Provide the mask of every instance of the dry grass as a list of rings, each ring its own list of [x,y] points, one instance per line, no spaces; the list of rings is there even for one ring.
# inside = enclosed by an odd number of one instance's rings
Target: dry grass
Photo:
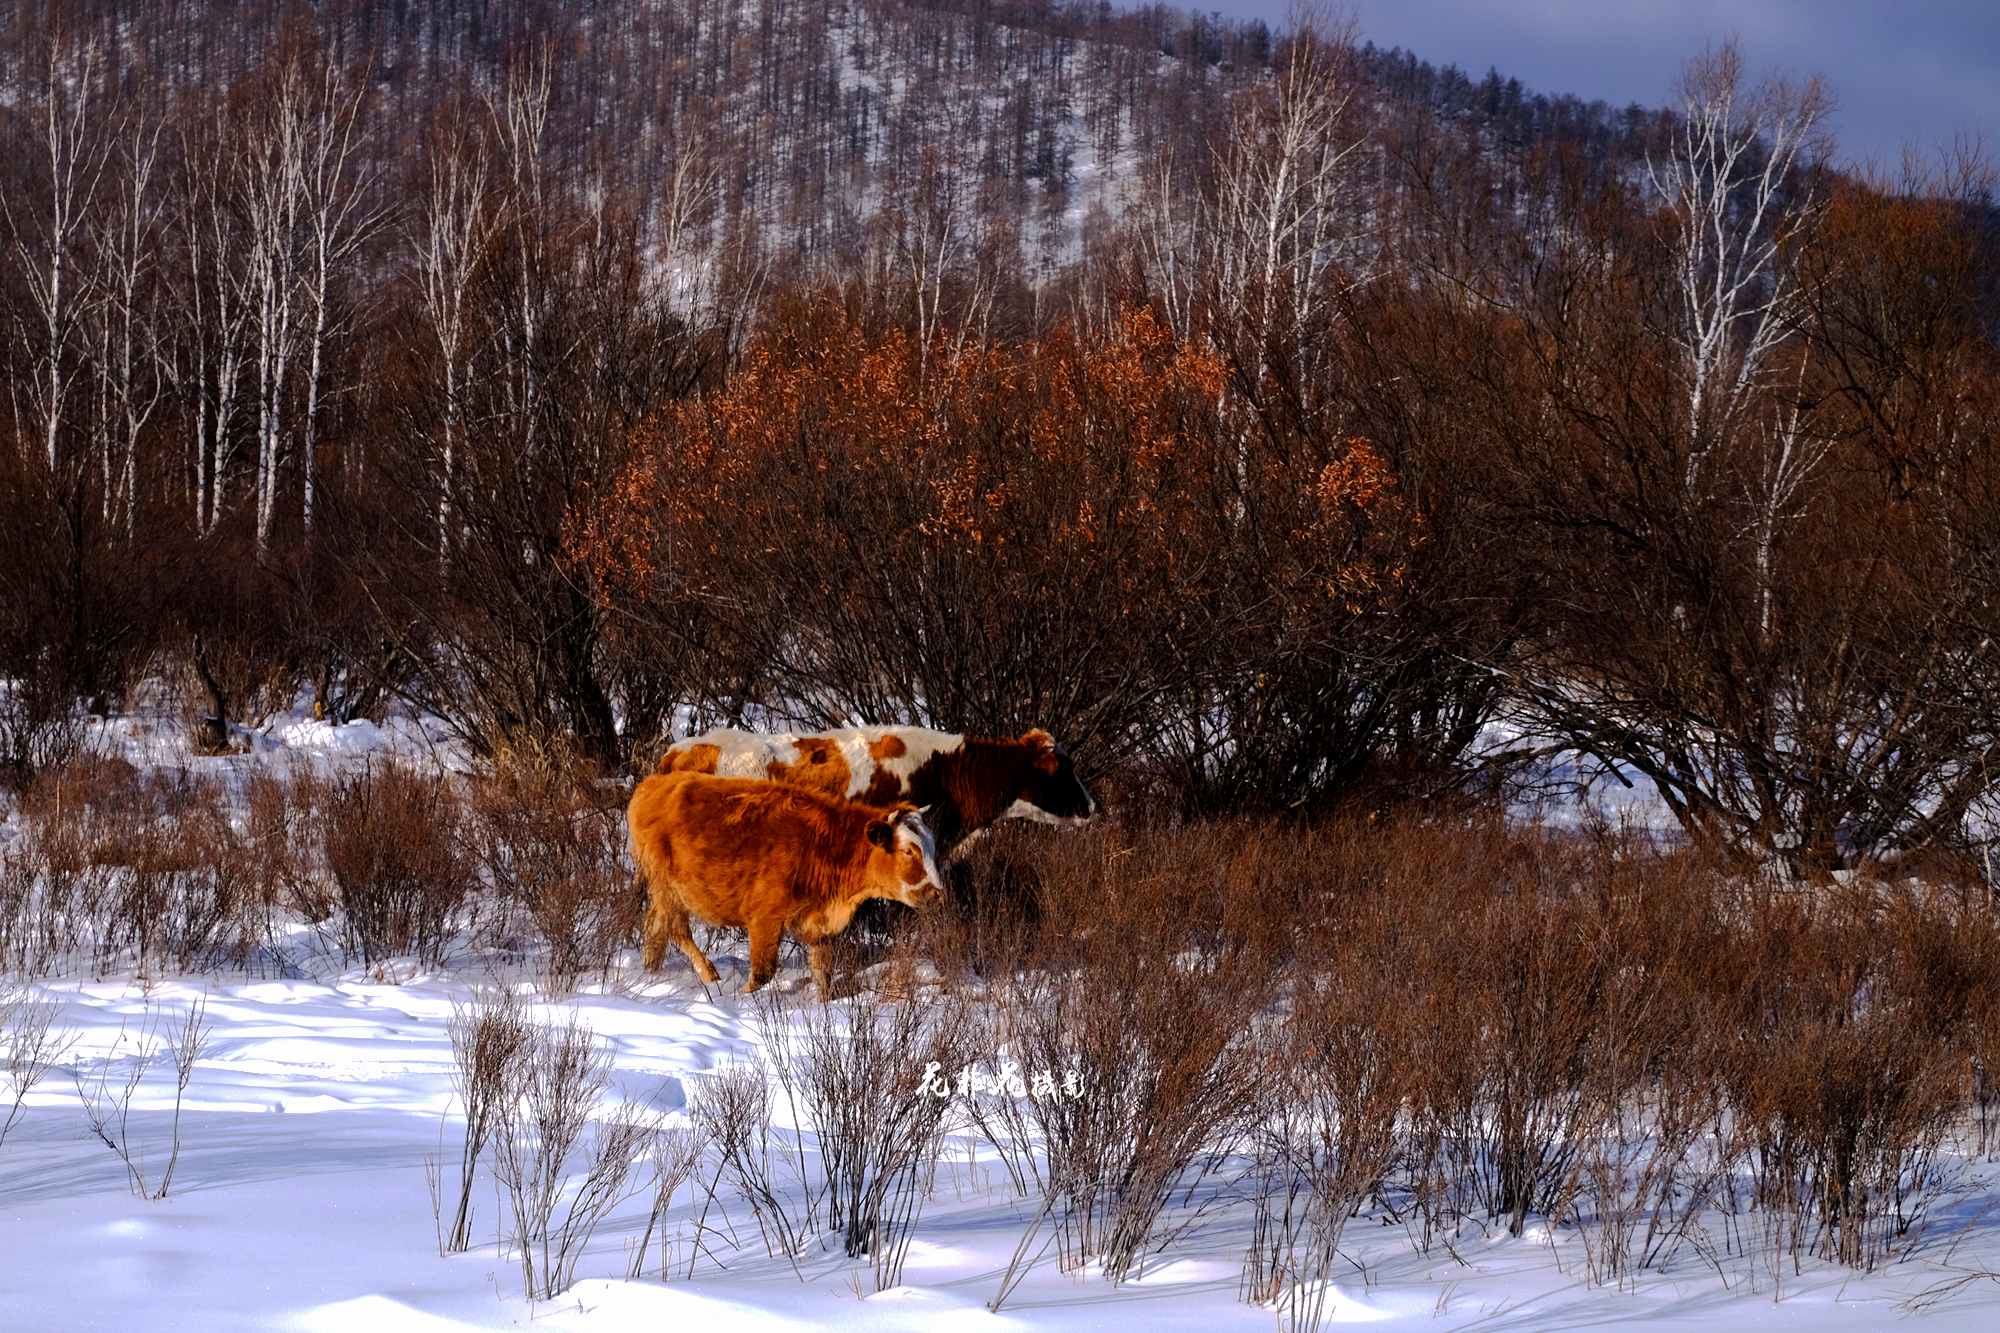
[[[979,1106],[980,1122],[1023,1188],[1044,1196],[1068,1265],[1094,1258],[1119,1279],[1174,1235],[1226,1153],[1254,1220],[1243,1288],[1294,1327],[1313,1327],[1347,1218],[1374,1207],[1426,1247],[1540,1224],[1579,1238],[1592,1280],[1614,1284],[1690,1262],[1761,1276],[1812,1257],[1867,1270],[1911,1250],[1953,1185],[1954,1151],[1989,1141],[2000,1012],[2000,920],[1981,886],[1950,880],[1793,892],[1727,874],[1689,853],[1620,834],[1560,835],[1461,810],[1439,819],[1331,821],[1313,828],[1249,821],[988,838],[957,869],[962,893],[916,936],[951,983],[996,996],[1010,1050],[1027,1065],[1077,1070],[1088,1095]]]
[[[243,774],[236,789],[184,766],[149,771],[86,752],[64,766],[41,771],[18,794],[17,836],[0,846],[0,972],[33,977],[82,966],[93,971],[283,967],[289,926],[299,921],[320,927],[320,945],[368,966],[408,954],[435,965],[477,925],[487,941],[524,946],[541,965],[547,990],[561,995],[591,973],[607,979],[633,937],[642,907],[624,862],[622,813],[613,791],[550,776],[505,775],[469,784],[386,761],[331,779],[309,765]]]
[[[620,952],[635,938],[645,905],[626,863],[623,793],[562,772],[519,767],[503,769],[475,785],[471,798],[469,829],[477,857],[498,899],[494,927],[502,935],[514,933],[513,917],[525,916],[529,932],[541,942],[545,989],[565,995],[587,974],[608,981]]]
[[[120,761],[97,759],[39,776],[20,797],[21,834],[0,863],[0,963],[22,975],[44,975],[61,967],[201,970],[222,965],[244,966],[268,933],[269,898],[263,888],[253,850],[228,820],[221,783],[179,768],[142,775]]]
[[[462,926],[475,883],[473,866],[462,845],[463,806],[442,776],[424,776],[393,763],[384,763],[334,781],[321,819],[326,859],[339,896],[346,949],[366,963],[411,954],[436,965]]]

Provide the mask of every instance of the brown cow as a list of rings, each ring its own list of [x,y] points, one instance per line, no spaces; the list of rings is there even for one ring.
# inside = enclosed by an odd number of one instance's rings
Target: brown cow
[[[787,929],[807,947],[819,999],[830,996],[827,939],[845,929],[862,901],[880,897],[921,908],[942,899],[932,835],[915,808],[904,803],[887,809],[854,804],[783,784],[682,772],[649,777],[638,786],[627,810],[633,857],[652,894],[642,936],[645,969],[657,971],[669,942],[678,946],[704,980],[714,982],[720,976],[692,940],[690,914],[716,925],[748,928],[752,976],[742,991],[753,992],[775,976],[780,938]]]

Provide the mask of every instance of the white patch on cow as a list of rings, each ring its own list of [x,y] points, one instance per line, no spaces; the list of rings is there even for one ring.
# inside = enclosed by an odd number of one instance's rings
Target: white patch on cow
[[[675,743],[669,751],[678,754],[702,745],[715,745],[718,751],[715,776],[767,779],[773,762],[789,767],[797,765],[800,757],[799,735],[794,733],[760,734],[725,728],[710,731]]]
[[[942,891],[942,882],[936,862],[935,840],[932,830],[919,817],[904,813],[897,816],[894,823],[896,841],[899,848],[909,846],[919,850],[926,873],[926,881],[916,888],[928,887]]]
[[[1014,818],[1061,827],[1081,827],[1089,822],[1088,816],[1057,816],[1023,799],[1016,799],[999,817],[1003,819]]]
[[[871,727],[835,730],[827,733],[841,749],[848,763],[850,779],[846,794],[851,800],[869,790],[878,769],[897,778],[901,791],[908,792],[911,775],[935,754],[955,750],[964,744],[964,735],[911,727]],[[903,755],[880,761],[873,758],[870,748],[891,734],[901,740],[906,748]]]
[[[769,765],[780,747],[773,742],[790,738],[770,737],[724,727],[675,743],[670,749],[670,753],[681,753],[702,745],[714,745],[718,752],[715,776],[766,779]]]

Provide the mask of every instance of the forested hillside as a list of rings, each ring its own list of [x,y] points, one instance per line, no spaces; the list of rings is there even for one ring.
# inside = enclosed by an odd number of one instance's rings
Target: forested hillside
[[[1811,872],[1978,844],[2000,740],[2000,520],[1991,173],[1982,161],[1913,162],[1892,179],[1836,173],[1821,128],[1826,89],[1755,80],[1734,48],[1692,53],[1683,93],[1661,109],[1610,108],[1434,68],[1311,11],[1278,32],[1150,6],[717,0],[79,4],[16,10],[0,38],[0,374],[0,773],[15,786],[58,764],[147,677],[183,683],[196,736],[213,746],[309,689],[330,718],[375,714],[395,698],[445,717],[480,754],[640,770],[688,722],[912,722],[995,734],[1047,726],[1121,802],[1186,813],[1371,806],[1501,788],[1535,751],[1561,747],[1650,778],[1693,837],[1722,853]]]

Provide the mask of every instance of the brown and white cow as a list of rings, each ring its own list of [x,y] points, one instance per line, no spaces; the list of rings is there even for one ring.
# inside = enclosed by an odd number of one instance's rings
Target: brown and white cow
[[[678,946],[704,980],[714,982],[720,976],[692,939],[689,917],[749,931],[751,974],[743,992],[755,991],[776,975],[779,944],[786,929],[807,946],[819,999],[830,998],[827,940],[847,927],[859,905],[871,898],[889,899],[913,907],[927,907],[941,900],[933,837],[917,811],[907,803],[879,809],[771,782],[685,772],[652,776],[640,783],[627,809],[631,851],[652,899],[642,930],[645,969],[657,971],[669,942]]]
[[[906,800],[924,808],[941,855],[948,855],[973,835],[1003,818],[1022,818],[1060,825],[1081,825],[1095,813],[1095,802],[1077,777],[1070,758],[1045,730],[1030,730],[1018,739],[975,737],[911,727],[866,727],[811,733],[762,734],[728,729],[716,730],[675,743],[660,760],[660,772],[694,772],[779,781],[870,805]]]

